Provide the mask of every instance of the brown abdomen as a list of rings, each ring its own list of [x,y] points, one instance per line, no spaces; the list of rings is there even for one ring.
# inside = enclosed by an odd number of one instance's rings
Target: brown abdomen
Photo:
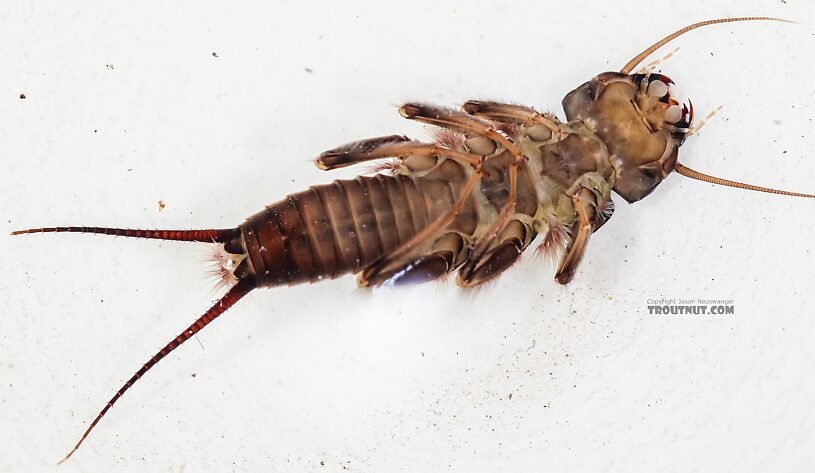
[[[457,193],[457,184],[439,180],[415,179],[405,176],[376,175],[315,186],[306,191],[294,194],[252,216],[241,226],[246,250],[259,286],[273,286],[317,281],[359,271],[415,234],[451,207]],[[477,219],[473,205],[467,205],[465,211],[455,223],[455,227],[469,233],[475,230]]]

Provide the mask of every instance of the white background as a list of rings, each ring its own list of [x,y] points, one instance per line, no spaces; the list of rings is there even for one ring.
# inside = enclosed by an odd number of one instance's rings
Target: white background
[[[662,68],[694,102],[699,117],[723,103],[724,111],[681,149],[680,160],[704,172],[795,190],[815,192],[815,66],[815,5],[807,1],[605,2],[505,2],[266,2],[214,5],[203,2],[82,2],[4,2],[0,7],[0,207],[3,218],[0,241],[0,472],[50,471],[112,394],[147,359],[206,309],[215,297],[204,274],[201,245],[72,235],[7,236],[12,229],[67,224],[170,228],[230,227],[286,194],[356,172],[322,173],[311,162],[319,152],[351,140],[395,132],[427,137],[426,129],[398,117],[394,106],[408,99],[454,106],[470,98],[505,99],[559,112],[563,95],[598,72],[616,69],[656,39],[694,21],[726,16],[773,15],[799,20],[801,25],[745,23],[700,29],[674,42],[683,49]],[[815,202],[727,189],[672,176],[647,199],[631,207],[617,197],[618,212],[592,240],[576,279],[566,288],[553,283],[553,269],[530,254],[496,283],[476,291],[463,291],[451,283],[396,290],[360,291],[351,277],[310,286],[256,291],[153,369],[117,403],[75,456],[57,471],[461,471],[810,471],[815,443],[815,320],[812,303]],[[664,297],[735,299],[735,316],[648,316],[646,300]]]

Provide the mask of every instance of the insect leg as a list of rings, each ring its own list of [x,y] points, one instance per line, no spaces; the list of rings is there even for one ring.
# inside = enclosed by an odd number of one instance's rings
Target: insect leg
[[[392,135],[390,136],[373,138],[350,143],[322,153],[317,159],[316,164],[321,170],[332,170],[368,161],[393,157],[404,158],[411,156],[441,156],[450,158],[466,165],[477,166],[480,161],[478,157],[468,153],[435,144],[424,143],[412,140],[404,136]]]
[[[548,117],[542,114],[530,107],[519,105],[488,101],[469,100],[463,104],[462,109],[466,113],[474,116],[496,121],[515,123],[521,123],[527,126],[542,125],[552,132],[558,139],[562,139],[564,132],[561,125],[557,119],[553,117]]]
[[[522,160],[517,160],[509,166],[509,183],[510,189],[508,198],[498,215],[485,234],[481,237],[467,260],[458,273],[457,282],[461,287],[471,287],[484,282],[496,276],[513,264],[519,257],[526,240],[523,227],[514,225],[510,228],[510,222],[521,223],[513,220],[517,207],[517,179]],[[493,244],[500,236],[504,236],[500,244],[493,248]]]
[[[495,245],[479,258],[470,257],[467,262],[467,266],[460,270],[457,279],[458,284],[464,287],[472,287],[488,281],[498,276],[515,263],[531,241],[535,238],[534,230],[517,219],[511,219],[498,238],[499,243]]]
[[[401,135],[388,135],[390,136],[375,137],[352,142],[324,152],[319,155],[316,161],[317,167],[322,170],[331,170],[349,166],[354,164],[371,160],[395,156],[392,152],[381,152],[384,150],[392,150],[394,146],[413,142],[409,137]]]
[[[425,123],[454,129],[465,132],[473,132],[491,139],[501,145],[515,157],[515,161],[509,166],[509,196],[496,219],[485,234],[481,237],[462,268],[459,272],[458,281],[462,286],[472,286],[498,274],[516,260],[520,252],[515,244],[511,240],[488,254],[497,237],[505,231],[516,212],[517,206],[517,187],[518,173],[527,159],[511,139],[493,127],[490,123],[470,114],[433,106],[409,103],[404,105],[399,109],[402,116]],[[465,112],[476,112],[480,109],[483,113],[495,118],[501,117],[505,120],[509,118],[518,121],[522,119],[532,123],[549,124],[559,133],[557,125],[531,109],[492,102],[469,102],[464,107]],[[478,268],[487,268],[477,277],[476,272]],[[489,271],[493,267],[497,271]]]
[[[478,118],[475,114],[499,121],[520,122],[524,124],[541,124],[550,129],[550,137],[554,134],[560,135],[561,131],[557,124],[530,108],[492,102],[483,102],[469,101],[463,107],[464,113],[437,107],[415,104],[405,104],[399,111],[405,117],[425,123],[479,134],[493,140],[501,145],[515,157],[515,161],[509,165],[509,196],[494,222],[480,239],[459,272],[458,283],[463,286],[474,286],[495,276],[515,262],[526,244],[526,231],[520,222],[509,228],[517,209],[517,186],[518,174],[527,159],[512,140],[497,130],[489,123]],[[503,236],[498,245],[493,248],[493,244],[499,236]]]
[[[463,133],[472,132],[489,138],[501,145],[516,157],[523,157],[521,151],[513,141],[487,121],[459,111],[430,105],[411,103],[400,106],[399,112],[403,117],[425,123],[455,130]]]
[[[556,281],[562,284],[567,284],[572,278],[581,260],[590,236],[594,229],[594,221],[597,216],[597,195],[585,187],[580,187],[571,197],[578,220],[575,223],[573,228],[576,228],[575,236],[568,246],[559,264],[555,277]]]
[[[449,210],[397,248],[386,254],[363,270],[358,277],[358,284],[362,287],[377,286],[389,281],[396,284],[413,270],[411,277],[401,282],[411,281],[415,282],[424,281],[442,276],[452,269],[452,264],[439,252],[448,251],[448,248],[441,248],[430,255],[417,255],[418,252],[426,251],[429,246],[437,242],[441,243],[442,239],[437,238],[456,218],[462,211],[477,185],[481,179],[482,172],[479,166],[471,175],[465,185],[463,190]],[[434,256],[441,256],[445,261],[447,267],[441,272],[441,262]]]
[[[437,239],[433,246],[433,253],[418,257],[409,264],[388,277],[383,272],[378,281],[370,281],[371,285],[385,284],[397,286],[427,282],[446,276],[452,271],[466,258],[467,248],[462,237],[457,233],[451,232]]]
[[[495,239],[505,228],[514,214],[517,206],[517,178],[519,169],[527,159],[513,141],[486,121],[459,111],[428,105],[409,103],[400,107],[400,113],[403,117],[465,133],[474,133],[488,138],[500,144],[516,158],[509,168],[510,195],[498,217],[474,250],[477,261],[488,250]],[[360,275],[358,281],[361,286],[367,286],[380,284],[415,266],[419,260],[415,255],[418,248],[434,241],[436,236],[450,225],[461,211],[466,200],[480,180],[483,172],[479,165],[468,181],[463,192],[450,210],[393,252],[384,256],[377,262],[365,269]],[[465,266],[472,258],[472,254]]]

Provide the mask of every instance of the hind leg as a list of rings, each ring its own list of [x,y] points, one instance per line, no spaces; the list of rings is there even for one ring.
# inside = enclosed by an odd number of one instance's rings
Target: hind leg
[[[469,165],[474,167],[478,165],[480,161],[479,157],[475,155],[436,144],[424,143],[412,140],[404,136],[393,135],[356,141],[322,153],[316,160],[317,167],[323,170],[333,170],[364,162],[386,158],[433,157],[443,157],[450,158],[462,164]]]
[[[437,240],[432,246],[429,253],[411,258],[400,259],[399,263],[408,262],[400,267],[397,263],[372,275],[368,275],[366,280],[361,273],[359,279],[359,286],[371,286],[388,285],[399,286],[423,283],[446,277],[465,260],[468,250],[461,236],[456,233],[448,233]]]
[[[495,220],[473,249],[459,275],[459,282],[464,281],[464,285],[475,285],[495,276],[512,264],[529,242],[524,225],[509,225],[516,213],[518,178],[519,172],[526,169],[527,158],[513,141],[489,122],[469,114],[454,110],[422,104],[408,103],[399,108],[403,117],[458,132],[482,137],[499,145],[514,157],[514,161],[508,166],[509,182],[509,196]],[[462,153],[479,161],[452,208],[412,238],[362,271],[358,280],[361,286],[376,285],[413,275],[420,280],[434,279],[448,273],[455,267],[448,258],[428,250],[448,228],[462,211],[466,203],[471,197],[483,174],[483,163],[500,154],[495,152],[495,147],[486,146],[482,148],[493,149],[493,154],[482,157],[467,153]]]
[[[447,229],[463,211],[476,186],[481,179],[482,173],[479,167],[469,178],[463,190],[450,209],[408,240],[367,267],[363,269],[358,278],[358,284],[363,287],[374,286],[382,284],[396,276],[412,269],[421,261],[423,269],[432,266],[433,270],[425,269],[430,272],[424,276],[425,280],[441,276],[441,262],[434,258],[426,258],[435,254],[433,247]],[[444,272],[450,271],[451,267],[448,262],[448,267]],[[446,247],[441,250],[447,251]]]

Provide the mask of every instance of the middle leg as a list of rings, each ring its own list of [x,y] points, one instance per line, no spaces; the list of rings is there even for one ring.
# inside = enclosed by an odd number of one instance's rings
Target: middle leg
[[[496,150],[493,154],[479,158],[474,155],[469,156],[480,161],[456,201],[450,209],[413,237],[363,270],[358,279],[360,286],[374,286],[385,283],[418,282],[407,275],[412,274],[423,280],[435,279],[446,274],[455,269],[455,263],[451,262],[449,249],[441,252],[447,255],[447,259],[437,252],[427,253],[431,247],[439,241],[439,237],[447,233],[448,244],[452,239],[449,227],[460,213],[480,182],[484,172],[483,163],[502,152]],[[480,255],[490,249],[490,243],[503,232],[515,212],[517,196],[517,178],[519,169],[526,159],[514,142],[488,122],[459,111],[426,105],[409,103],[400,107],[400,114],[407,118],[459,132],[484,137],[498,144],[516,158],[509,168],[510,184],[510,197],[500,214],[498,219],[487,232],[487,238],[477,244],[473,251]],[[461,251],[465,251],[463,239]]]
[[[484,234],[480,236],[478,241],[464,264],[458,273],[457,282],[461,287],[474,287],[498,276],[516,262],[524,250],[534,238],[534,230],[527,224],[518,218],[518,177],[519,171],[526,162],[522,159],[516,159],[509,167],[509,194],[505,203],[495,219]]]

